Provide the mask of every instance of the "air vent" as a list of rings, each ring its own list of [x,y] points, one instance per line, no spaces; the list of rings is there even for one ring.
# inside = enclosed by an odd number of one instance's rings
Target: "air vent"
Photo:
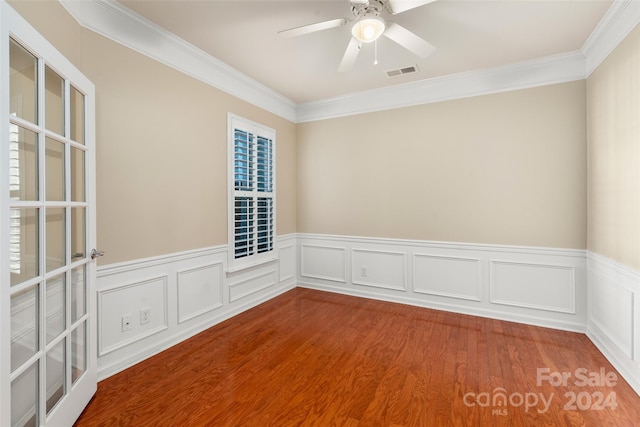
[[[388,77],[394,77],[402,75],[407,74],[413,73],[418,71],[418,69],[417,65],[413,65],[411,66],[405,67],[397,69],[389,70],[385,71]]]

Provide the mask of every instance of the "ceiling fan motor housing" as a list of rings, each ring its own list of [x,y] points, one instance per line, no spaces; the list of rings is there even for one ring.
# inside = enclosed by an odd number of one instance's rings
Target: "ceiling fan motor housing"
[[[354,16],[359,19],[365,17],[379,16],[385,7],[384,3],[380,0],[356,1],[352,0],[351,2],[352,6],[351,9]]]

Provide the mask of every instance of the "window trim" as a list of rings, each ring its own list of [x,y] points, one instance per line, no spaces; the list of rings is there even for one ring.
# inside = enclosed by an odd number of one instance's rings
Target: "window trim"
[[[277,232],[276,228],[277,220],[277,206],[276,202],[277,196],[276,180],[277,172],[276,157],[277,147],[275,130],[262,124],[255,122],[232,113],[228,113],[227,122],[227,192],[228,198],[227,205],[228,253],[227,272],[232,273],[267,263],[277,261],[278,255],[276,244]],[[235,190],[235,129],[251,132],[257,137],[261,136],[270,139],[272,143],[271,154],[271,168],[272,172],[271,183],[272,187],[269,198],[272,200],[271,249],[260,253],[256,252],[240,258],[235,258],[235,196],[243,197],[247,192]],[[257,208],[254,215],[257,223]],[[257,165],[254,172],[257,176]],[[253,183],[257,183],[256,178]],[[258,194],[257,190],[253,191]]]

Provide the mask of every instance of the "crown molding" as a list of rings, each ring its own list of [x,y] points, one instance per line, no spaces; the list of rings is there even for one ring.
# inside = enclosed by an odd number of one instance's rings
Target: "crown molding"
[[[344,96],[298,105],[296,121],[299,123],[418,105],[489,94],[585,79],[585,56],[579,51],[494,68],[460,73],[362,92]]]
[[[587,40],[581,50],[498,67],[455,74],[341,96],[297,105],[291,100],[267,87],[126,8],[114,0],[59,0],[80,25],[232,95],[295,123],[300,123],[489,94],[578,80],[587,78],[640,21],[640,0],[616,0]]]
[[[581,49],[586,58],[586,76],[588,77],[606,58],[617,46],[635,27],[640,21],[640,1],[634,0],[615,0],[612,5],[586,41]]]
[[[61,3],[80,25],[188,75],[205,83],[293,122],[295,118],[296,103],[258,82],[139,15],[112,0],[60,0]]]

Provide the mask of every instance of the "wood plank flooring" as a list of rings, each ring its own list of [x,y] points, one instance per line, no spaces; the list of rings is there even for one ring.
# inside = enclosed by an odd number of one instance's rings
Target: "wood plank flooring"
[[[96,426],[494,426],[640,426],[640,399],[585,335],[336,294],[297,288],[205,331],[192,338],[99,383],[96,395],[77,422],[76,427]]]

